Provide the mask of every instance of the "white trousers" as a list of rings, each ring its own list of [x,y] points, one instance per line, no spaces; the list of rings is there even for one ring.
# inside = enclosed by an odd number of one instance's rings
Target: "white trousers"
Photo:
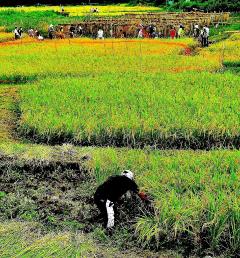
[[[107,200],[106,203],[107,216],[108,216],[107,228],[112,228],[114,225],[114,211],[113,207],[114,205],[111,201]]]

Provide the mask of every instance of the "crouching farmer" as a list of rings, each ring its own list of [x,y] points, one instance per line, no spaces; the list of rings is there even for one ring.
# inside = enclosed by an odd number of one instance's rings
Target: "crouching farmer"
[[[109,177],[103,184],[98,187],[94,195],[94,201],[100,211],[102,217],[104,221],[105,226],[109,229],[114,226],[114,212],[115,214],[114,207],[115,203],[126,193],[130,191],[136,194],[143,200],[149,200],[144,192],[139,192],[139,188],[133,179],[134,175],[130,170],[125,170],[121,175],[113,176]]]

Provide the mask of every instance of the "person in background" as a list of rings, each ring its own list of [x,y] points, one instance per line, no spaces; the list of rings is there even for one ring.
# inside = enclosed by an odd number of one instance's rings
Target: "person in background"
[[[206,24],[203,29],[206,33],[205,46],[208,47],[209,43],[209,36],[210,30],[208,26]]]
[[[97,38],[100,39],[104,39],[104,33],[102,29],[100,28],[97,33]]]
[[[178,30],[178,34],[177,32],[178,36],[177,34],[178,38],[180,38],[184,36],[184,29],[183,25],[180,25],[179,29]]]
[[[141,27],[138,33],[138,38],[143,38],[143,29]]]
[[[28,33],[29,37],[35,38],[34,37],[34,32],[33,28],[32,28],[28,30]]]
[[[157,38],[157,30],[156,26],[153,26],[153,31],[152,36],[153,38]]]
[[[15,40],[16,40],[20,38],[19,32],[17,27],[16,26],[14,30],[14,34]]]
[[[64,39],[65,38],[64,31],[64,29],[62,25],[59,30],[59,38]]]
[[[77,34],[81,37],[83,34],[83,29],[80,24],[77,28]]]
[[[23,31],[22,27],[21,26],[18,30],[19,37],[21,38],[22,37]]]
[[[177,33],[175,28],[173,26],[170,30],[170,38],[173,39],[176,37],[176,33]]]
[[[35,36],[38,38],[40,34],[40,33],[36,28],[35,32]]]
[[[71,25],[69,30],[70,32],[70,38],[74,38],[75,34],[75,27],[72,25]]]
[[[195,25],[194,28],[194,35],[193,33],[194,38],[198,39],[197,38],[199,37],[200,33],[199,25]]]
[[[109,33],[111,38],[113,38],[113,28],[111,26]]]
[[[202,47],[208,47],[209,43],[208,41],[209,35],[209,29],[206,24],[201,31],[200,35],[201,37],[201,43]]]
[[[103,184],[98,187],[94,195],[94,202],[97,206],[100,212],[100,216],[104,219],[104,224],[107,229],[110,229],[114,227],[115,219],[114,215],[115,215],[114,207],[116,202],[125,194],[129,191],[133,193],[138,195],[143,201],[149,201],[147,196],[144,192],[139,192],[139,189],[137,185],[134,180],[134,174],[130,170],[126,170],[120,175],[112,176],[107,179]]]
[[[37,38],[39,41],[43,41],[44,39],[44,38],[39,32]]]
[[[155,26],[151,25],[149,27],[149,36],[150,38],[154,38],[154,27]]]
[[[45,39],[44,38],[37,29],[36,31],[35,29],[35,35],[37,39],[41,41]]]
[[[54,35],[54,28],[52,24],[51,24],[48,29],[48,34],[50,39],[53,39]]]
[[[137,29],[137,37],[139,38],[143,38],[143,32],[144,26],[140,23]]]

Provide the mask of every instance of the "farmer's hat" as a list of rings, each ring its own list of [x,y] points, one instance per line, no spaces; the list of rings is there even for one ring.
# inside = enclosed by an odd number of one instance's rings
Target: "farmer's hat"
[[[134,176],[134,173],[132,171],[128,170],[124,170],[121,175],[125,176],[132,180],[133,180]]]

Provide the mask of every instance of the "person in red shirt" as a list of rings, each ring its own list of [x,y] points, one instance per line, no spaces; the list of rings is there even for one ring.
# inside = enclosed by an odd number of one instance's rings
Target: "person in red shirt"
[[[174,39],[176,36],[176,32],[175,28],[172,27],[170,31],[170,35],[171,39]]]

